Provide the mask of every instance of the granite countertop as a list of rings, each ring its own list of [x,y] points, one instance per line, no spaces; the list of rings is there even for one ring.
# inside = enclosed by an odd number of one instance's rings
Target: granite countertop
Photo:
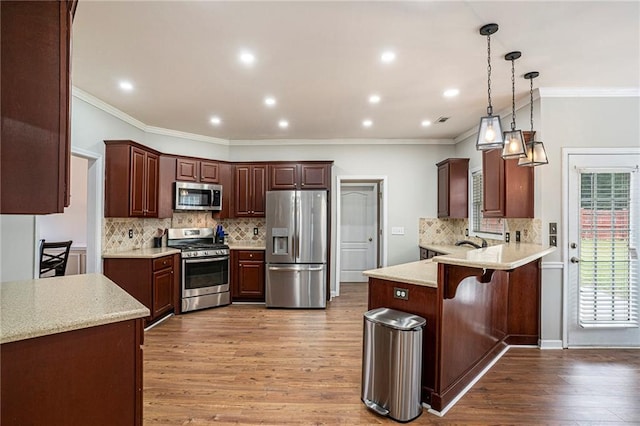
[[[469,246],[457,246],[453,244],[420,244],[419,246],[426,249],[437,252],[445,254],[464,253],[470,250],[474,250],[474,248]]]
[[[231,250],[265,250],[267,245],[263,242],[236,242],[230,243],[232,242],[228,243],[228,244]]]
[[[149,309],[143,305],[113,282],[101,274],[85,274],[1,283],[0,286],[1,312],[0,343],[6,343],[112,323],[144,317],[150,314]]]
[[[432,257],[433,262],[477,268],[501,270],[508,270],[516,268],[538,259],[556,250],[556,247],[550,246],[546,247],[538,244],[520,243],[509,243],[478,249],[473,249],[465,252],[461,252]]]
[[[168,247],[162,247],[160,248],[144,248],[131,250],[127,251],[113,252],[105,252],[102,254],[102,258],[155,258],[181,253],[179,249]]]
[[[414,262],[366,271],[362,272],[365,276],[404,283],[432,287],[437,288],[437,265],[429,259]]]

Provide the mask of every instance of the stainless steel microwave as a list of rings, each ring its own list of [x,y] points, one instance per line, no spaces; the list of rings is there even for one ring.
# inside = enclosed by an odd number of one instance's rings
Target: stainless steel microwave
[[[222,209],[222,186],[214,184],[195,183],[185,182],[174,182],[174,210],[196,210],[201,211],[203,210],[218,211]]]

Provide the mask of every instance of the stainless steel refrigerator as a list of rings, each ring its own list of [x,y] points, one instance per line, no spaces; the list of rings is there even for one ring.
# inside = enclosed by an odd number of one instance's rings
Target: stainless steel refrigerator
[[[266,195],[266,260],[267,264],[266,283],[266,306],[286,308],[326,308],[327,220],[327,191],[269,191]]]

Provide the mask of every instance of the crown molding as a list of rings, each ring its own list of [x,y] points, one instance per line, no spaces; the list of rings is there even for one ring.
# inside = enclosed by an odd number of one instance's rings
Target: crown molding
[[[640,87],[597,87],[575,88],[543,88],[545,87],[539,89],[540,97],[546,98],[559,97],[579,98],[582,97],[640,97]]]
[[[280,139],[258,140],[230,140],[230,146],[290,146],[301,145],[305,146],[314,145],[455,145],[454,139],[350,139],[347,138],[343,139]]]
[[[147,133],[205,142],[229,146],[228,140],[201,135],[185,132],[168,129],[153,126],[149,126],[101,100],[77,87],[72,86],[72,95],[77,98],[84,101],[97,108],[135,127]]]
[[[97,108],[129,124],[145,132],[147,126],[143,123],[120,110],[110,105],[96,97],[74,86],[72,88],[72,96],[84,101]]]

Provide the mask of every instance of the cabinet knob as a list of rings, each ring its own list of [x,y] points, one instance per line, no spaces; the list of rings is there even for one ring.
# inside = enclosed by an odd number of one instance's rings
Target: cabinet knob
[[[249,254],[249,257],[253,257],[253,254]]]

